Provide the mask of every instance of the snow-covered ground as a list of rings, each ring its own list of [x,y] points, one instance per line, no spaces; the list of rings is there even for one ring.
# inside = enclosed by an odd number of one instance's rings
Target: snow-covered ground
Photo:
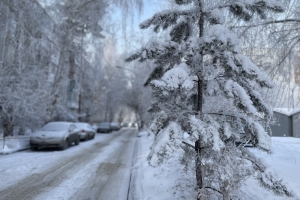
[[[196,199],[197,192],[194,190],[196,182],[192,172],[184,172],[182,165],[179,163],[180,155],[169,160],[164,165],[155,168],[148,166],[147,157],[149,153],[149,149],[152,143],[154,138],[153,134],[149,134],[146,132],[141,132],[140,134],[139,148],[139,153],[137,157],[137,161],[133,169],[136,173],[135,178],[135,199],[155,200],[159,199],[163,200],[176,199],[180,200],[185,199]],[[270,170],[275,171],[287,184],[293,191],[297,197],[293,198],[289,198],[275,195],[273,192],[259,186],[257,181],[253,178],[249,178],[238,193],[238,198],[248,200],[256,199],[273,200],[299,199],[300,195],[300,138],[294,138],[272,137],[272,144],[274,153],[271,155],[260,151],[254,148],[248,148],[259,157],[265,160]]]
[[[131,145],[125,152],[123,145],[131,134],[128,130],[119,135],[118,133],[97,135],[95,139],[87,142],[81,142],[79,146],[73,146],[64,151],[49,150],[35,151],[27,150],[9,155],[0,155],[0,180],[5,180],[0,182],[0,200],[1,194],[6,195],[10,194],[11,188],[17,187],[20,191],[29,189],[31,184],[33,194],[31,199],[78,199],[88,196],[81,196],[88,194],[93,195],[104,189],[111,192],[101,194],[100,199],[104,199],[106,195],[115,195],[111,188],[119,188],[120,192],[115,199],[126,199],[126,197],[129,185],[128,181],[130,175],[129,170],[131,166],[132,152],[134,148],[134,137],[129,140]],[[190,171],[185,172],[180,162],[180,149],[177,157],[173,157],[162,166],[154,168],[148,165],[147,158],[149,150],[155,136],[146,132],[141,132],[138,136],[139,142],[137,146],[138,152],[136,156],[136,162],[134,166],[131,170],[134,183],[130,185],[132,190],[128,199],[148,200],[195,199],[197,192],[194,190],[196,183],[193,173]],[[253,148],[248,148],[259,157],[264,159],[270,169],[274,171],[281,177],[294,192],[298,196],[300,196],[300,138],[278,138],[272,137],[272,144],[274,153],[270,155]],[[252,200],[252,199],[281,200],[286,200],[286,197],[277,196],[272,192],[260,187],[254,178],[249,178],[244,184],[239,193],[239,199]],[[125,167],[122,171],[112,169],[119,166]],[[98,183],[97,187],[87,191],[90,186]],[[108,171],[111,177],[102,175]],[[85,151],[95,154],[89,155],[83,153]],[[57,179],[58,174],[63,174],[62,178]],[[35,184],[34,180],[41,180]],[[100,154],[94,150],[99,149]],[[123,153],[121,154],[117,153],[116,150]],[[114,179],[118,179],[117,184]],[[71,168],[68,172],[67,168]]]
[[[268,154],[257,149],[251,149],[252,152],[259,157],[265,160],[268,168],[276,173],[279,177],[283,179],[288,187],[293,190],[296,195],[295,199],[300,199],[300,138],[286,137],[272,137],[273,154]],[[242,191],[245,195],[253,197],[252,199],[260,199],[262,198],[272,200],[284,200],[288,198],[284,197],[280,197],[275,195],[271,192],[255,185],[256,181],[252,178],[245,183],[242,189]]]

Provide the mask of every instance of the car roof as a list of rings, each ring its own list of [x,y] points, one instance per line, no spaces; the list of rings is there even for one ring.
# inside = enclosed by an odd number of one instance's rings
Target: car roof
[[[88,123],[82,122],[75,122],[74,124],[78,126],[79,127],[87,127],[91,124]]]
[[[74,124],[83,125],[89,125],[89,123],[83,122],[74,122]]]
[[[46,124],[64,124],[68,125],[75,124],[71,122],[64,122],[59,121],[55,122],[50,122]]]

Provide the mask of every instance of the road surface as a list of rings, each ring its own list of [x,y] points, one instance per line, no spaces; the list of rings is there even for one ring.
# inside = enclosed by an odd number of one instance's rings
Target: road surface
[[[0,200],[41,200],[69,199],[88,200],[120,200],[127,199],[130,177],[130,169],[132,165],[136,136],[136,129],[127,128],[110,134],[97,134],[94,140],[83,142],[78,146],[72,146],[64,151],[50,149],[46,149],[37,151],[28,150],[5,156],[0,155]]]

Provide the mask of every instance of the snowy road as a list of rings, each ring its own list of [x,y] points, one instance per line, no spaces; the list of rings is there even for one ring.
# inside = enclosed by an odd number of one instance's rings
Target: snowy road
[[[52,150],[47,150],[33,151],[29,150],[5,156],[0,156],[0,199],[6,200],[45,199],[62,199],[98,200],[111,199],[117,200],[127,199],[130,175],[130,168],[132,164],[132,158],[134,150],[135,137],[136,129],[121,129],[120,131],[109,134],[97,134],[94,140],[85,142],[81,142],[79,146],[73,146],[64,151]]]

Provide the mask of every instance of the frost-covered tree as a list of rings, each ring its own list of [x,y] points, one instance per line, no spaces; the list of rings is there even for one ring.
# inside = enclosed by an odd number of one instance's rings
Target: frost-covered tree
[[[278,194],[290,196],[293,194],[279,180],[275,178],[257,158],[246,149],[234,143],[238,140],[251,140],[253,145],[267,152],[271,152],[270,138],[265,128],[272,115],[272,110],[264,101],[259,92],[261,88],[272,88],[273,84],[247,56],[243,55],[239,40],[235,34],[224,25],[225,16],[231,15],[241,20],[250,21],[254,15],[264,19],[267,12],[283,12],[284,8],[280,2],[271,0],[238,0],[218,1],[194,0],[174,0],[176,9],[161,11],[141,24],[140,29],[154,27],[155,33],[164,30],[169,31],[169,37],[166,41],[152,40],[138,52],[129,57],[127,61],[138,60],[142,62],[148,59],[154,60],[156,67],[149,77],[146,83],[152,87],[154,100],[150,109],[153,114],[154,118],[150,128],[157,135],[148,158],[151,165],[156,166],[162,163],[180,148],[193,147],[195,155],[195,163],[198,194],[198,199],[231,198],[234,191],[240,187],[247,177],[256,174],[262,185],[273,190]],[[185,142],[183,136],[184,131],[190,135],[189,139]],[[240,138],[240,131],[245,131],[245,136]]]
[[[66,0],[59,3],[59,7],[64,17],[63,25],[64,25],[69,34],[74,34],[71,36],[81,36],[90,33],[96,37],[103,37],[102,33],[102,27],[100,21],[103,17],[105,13],[105,10],[108,5],[107,5],[106,1],[102,0]]]
[[[295,84],[296,78],[294,75],[298,67],[299,41],[299,33],[297,30],[299,26],[299,9],[300,1],[284,1],[286,8],[286,12],[282,13],[268,13],[266,20],[262,21],[256,18],[250,22],[242,23],[237,20],[233,20],[230,24],[231,28],[236,31],[238,35],[240,35],[244,49],[244,53],[252,59],[253,59],[259,68],[264,69],[268,75],[276,85],[272,93],[270,90],[264,94],[269,96],[270,100],[274,107],[287,107],[291,109],[299,106],[299,101],[297,98],[299,91],[299,87]]]
[[[51,68],[51,57],[54,55],[55,43],[52,36],[49,32],[53,30],[53,22],[36,1],[23,1],[0,1],[0,94],[0,129],[3,128],[3,136],[13,135],[13,128],[20,127],[19,133],[23,134],[26,128],[34,129],[44,123],[46,116],[46,110],[50,102],[51,97],[49,93],[50,83],[48,79],[49,68]]]
[[[146,62],[141,65],[137,66],[136,66],[130,82],[130,84],[126,91],[124,95],[124,99],[125,103],[135,114],[136,122],[137,120],[139,130],[146,128],[149,125],[150,121],[150,117],[148,112],[147,111],[149,107],[151,104],[151,88],[147,87],[145,89],[144,85],[146,77],[148,76],[151,71],[152,67],[152,62]]]
[[[57,23],[57,27],[56,34],[58,38],[60,46],[59,51],[58,70],[54,77],[54,83],[51,91],[52,101],[49,107],[48,112],[49,120],[58,119],[63,115],[71,116],[75,117],[75,112],[72,113],[66,106],[65,99],[62,98],[61,91],[66,89],[65,77],[68,76],[70,83],[68,83],[70,88],[71,82],[75,83],[77,92],[79,93],[84,92],[84,94],[78,96],[86,97],[81,101],[85,101],[82,106],[87,106],[85,105],[92,102],[84,100],[93,98],[92,92],[86,92],[92,90],[95,84],[91,83],[85,80],[93,80],[90,72],[93,69],[85,69],[91,67],[88,63],[85,64],[88,46],[92,46],[86,43],[87,37],[91,38],[96,40],[103,37],[101,21],[105,14],[105,10],[108,6],[105,0],[77,0],[73,1],[69,0],[64,0],[58,2],[54,1],[42,2],[46,10]],[[85,109],[86,113],[91,111]],[[78,65],[81,69],[77,69]],[[90,95],[87,99],[86,95]],[[67,120],[64,116],[63,120]],[[82,88],[84,87],[90,87],[88,88]]]

